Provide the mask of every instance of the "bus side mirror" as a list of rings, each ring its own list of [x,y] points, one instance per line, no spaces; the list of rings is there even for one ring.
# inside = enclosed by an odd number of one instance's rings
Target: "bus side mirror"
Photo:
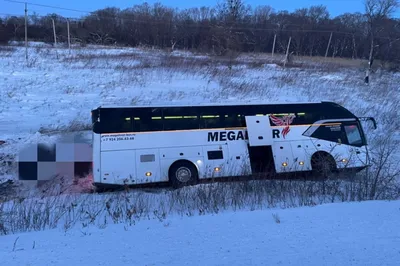
[[[375,129],[377,129],[377,125],[376,120],[372,117],[359,117],[359,120],[364,121],[372,121],[374,128]]]

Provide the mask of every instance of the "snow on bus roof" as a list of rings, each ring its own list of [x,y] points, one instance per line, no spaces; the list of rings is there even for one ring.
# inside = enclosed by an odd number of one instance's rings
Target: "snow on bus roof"
[[[318,101],[316,102],[274,102],[268,103],[262,102],[240,103],[213,103],[191,104],[184,104],[162,105],[140,105],[120,106],[116,105],[108,106],[99,106],[98,108],[106,109],[107,108],[122,108],[120,109],[127,108],[154,108],[175,107],[195,107],[222,106],[244,106],[249,105],[247,106],[258,105],[283,105],[304,104],[320,104],[325,102],[323,101]]]

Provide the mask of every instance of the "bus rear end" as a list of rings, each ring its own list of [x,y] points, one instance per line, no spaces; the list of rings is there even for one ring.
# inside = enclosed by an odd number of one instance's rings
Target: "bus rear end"
[[[100,156],[101,152],[100,141],[100,109],[98,108],[91,111],[92,133],[92,146],[93,151],[92,162],[92,168],[93,180],[94,184],[96,184],[101,183],[100,170]]]

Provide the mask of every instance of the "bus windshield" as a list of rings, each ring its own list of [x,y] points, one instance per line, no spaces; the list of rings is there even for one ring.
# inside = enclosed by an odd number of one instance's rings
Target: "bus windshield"
[[[356,145],[356,146],[364,144],[362,139],[361,134],[357,125],[355,124],[353,125],[345,125],[344,127],[348,141],[348,144],[352,145]]]

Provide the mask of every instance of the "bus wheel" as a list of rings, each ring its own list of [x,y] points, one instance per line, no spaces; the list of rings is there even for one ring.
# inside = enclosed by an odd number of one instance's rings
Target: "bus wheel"
[[[336,164],[332,156],[326,153],[320,152],[316,152],[312,157],[311,161],[312,171],[312,175],[317,178],[321,178],[324,179],[326,178],[332,173],[336,170]]]
[[[193,185],[197,183],[198,177],[198,172],[194,164],[188,161],[177,161],[170,167],[169,172],[169,181],[173,188],[179,188],[188,185]]]

